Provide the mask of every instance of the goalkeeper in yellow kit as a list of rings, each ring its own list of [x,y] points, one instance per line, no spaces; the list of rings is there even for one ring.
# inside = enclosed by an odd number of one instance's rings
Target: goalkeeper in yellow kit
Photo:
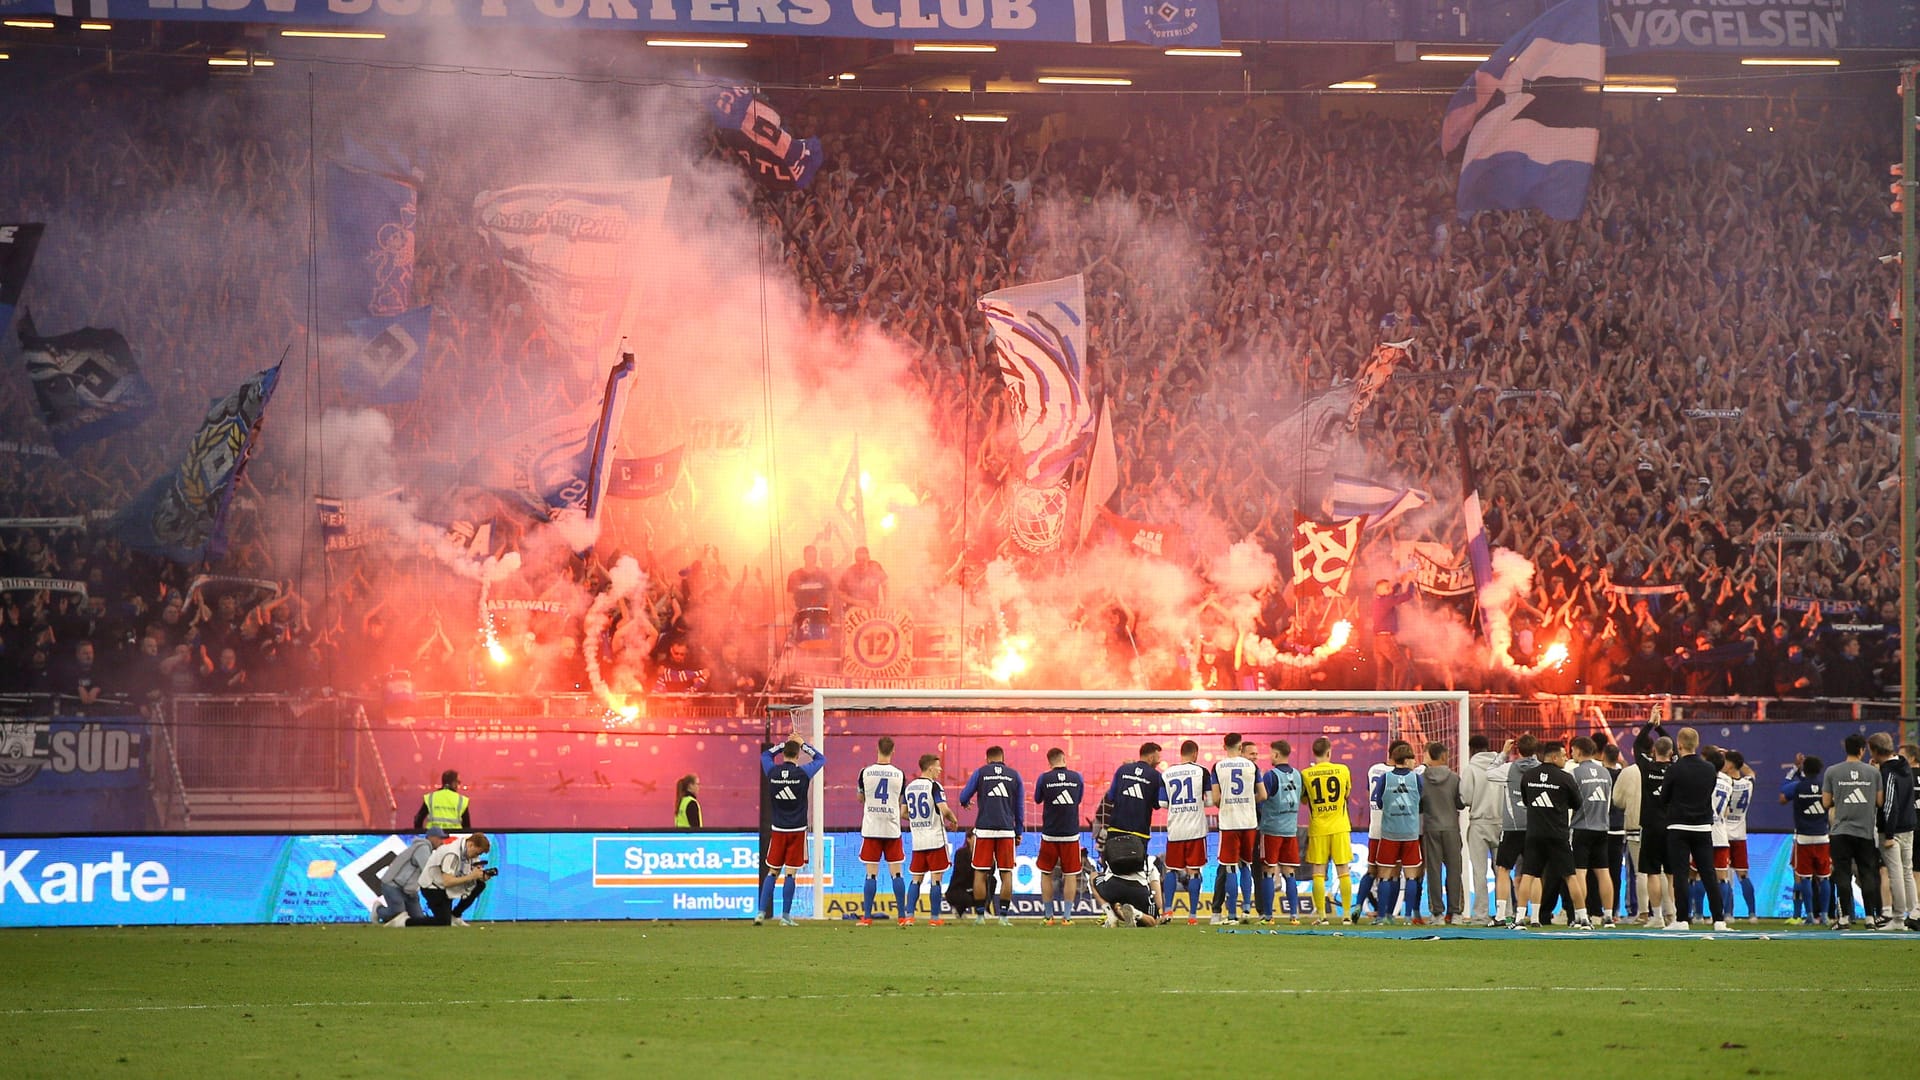
[[[1302,771],[1303,798],[1310,808],[1310,820],[1306,848],[1302,858],[1303,869],[1312,883],[1313,902],[1323,924],[1329,920],[1324,876],[1329,865],[1337,867],[1343,914],[1350,920],[1352,911],[1352,888],[1348,871],[1352,860],[1348,798],[1351,786],[1350,771],[1346,765],[1330,762],[1331,741],[1323,735],[1312,743],[1313,763]]]

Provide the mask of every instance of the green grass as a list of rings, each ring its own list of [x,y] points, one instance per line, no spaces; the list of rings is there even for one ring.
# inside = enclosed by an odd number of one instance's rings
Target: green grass
[[[1227,934],[1183,926],[1151,931],[992,926],[755,928],[739,924],[502,924],[428,932],[333,926],[0,932],[10,977],[0,989],[0,1076],[162,1076],[333,1077],[582,1076],[1189,1076],[1224,1066],[1251,1076],[1277,1075],[1331,1056],[1335,1074],[1426,1076],[1618,1077],[1795,1076],[1914,1076],[1920,935],[1911,940],[1552,940],[1435,941]]]

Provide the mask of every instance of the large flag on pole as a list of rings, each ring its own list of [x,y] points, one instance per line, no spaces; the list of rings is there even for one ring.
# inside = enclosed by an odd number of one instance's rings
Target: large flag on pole
[[[378,405],[416,400],[420,393],[431,324],[431,308],[416,305],[413,287],[420,175],[402,156],[377,154],[349,139],[342,159],[328,164],[325,193],[328,233],[321,251],[321,289],[326,333],[351,335],[352,348],[341,368],[343,389],[350,395]]]
[[[50,337],[39,337],[29,312],[23,312],[18,330],[24,362],[34,390],[39,415],[49,431],[53,444],[63,456],[88,443],[141,424],[156,408],[156,396],[135,361],[129,344],[119,331],[89,327]]]
[[[490,491],[507,504],[537,521],[552,521],[569,511],[580,511],[590,518],[596,515],[606,487],[606,476],[612,460],[612,439],[624,410],[628,381],[636,366],[629,354],[610,371],[600,402],[587,402],[571,412],[541,424],[471,459],[462,471],[461,485]]]
[[[998,290],[981,297],[977,306],[985,314],[991,334],[990,343],[1010,397],[1018,441],[1024,457],[1024,479],[1030,487],[1046,487],[1059,483],[1090,440],[1096,418],[1084,383],[1086,355],[1086,301],[1081,275]]]
[[[1119,487],[1117,456],[1112,430],[1110,403],[1103,403],[1097,422],[1092,451],[1083,491],[1078,538],[1083,544],[1098,520],[1098,512],[1103,509]]]
[[[18,303],[33,262],[44,228],[42,223],[0,223],[0,333],[4,333],[10,324],[13,309]]]
[[[1428,492],[1336,473],[1329,490],[1329,508],[1334,518],[1368,517],[1371,527],[1378,529],[1399,516],[1430,504],[1433,500]]]
[[[856,547],[864,547],[868,544],[864,502],[863,475],[860,464],[858,435],[856,435],[848,464],[836,496],[836,506],[847,519],[853,531]]]
[[[1491,553],[1477,483],[1477,471],[1472,460],[1468,425],[1464,415],[1458,415],[1454,422],[1456,441],[1461,463],[1461,478],[1463,497],[1463,521],[1465,529],[1467,553],[1475,587],[1476,599],[1484,613],[1487,609],[1486,598],[1493,581]]]
[[[234,488],[242,474],[281,372],[279,364],[256,374],[211,407],[178,466],[155,481],[114,516],[110,526],[115,536],[133,549],[186,564],[219,558],[225,552],[225,519]]]
[[[1361,536],[1366,524],[1364,516],[1333,522],[1319,522],[1295,512],[1296,529],[1293,548],[1294,586],[1298,595],[1346,596]]]
[[[1566,0],[1530,23],[1484,62],[1450,100],[1443,125],[1442,150],[1450,155],[1464,141],[1465,147],[1456,207],[1461,218],[1483,210],[1538,209],[1557,220],[1576,220],[1584,205],[1597,152],[1601,86],[1605,76],[1605,49],[1601,42],[1601,4],[1595,0]]]

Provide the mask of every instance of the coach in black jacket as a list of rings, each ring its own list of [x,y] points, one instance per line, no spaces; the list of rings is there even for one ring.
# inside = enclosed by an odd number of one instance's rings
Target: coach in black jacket
[[[1706,892],[1715,930],[1727,930],[1724,898],[1717,887],[1712,844],[1713,799],[1718,771],[1698,754],[1699,738],[1697,730],[1685,726],[1674,736],[1679,756],[1669,769],[1660,795],[1667,812],[1668,871],[1672,874],[1676,920],[1668,929],[1689,929],[1691,894],[1686,875],[1690,861],[1701,881],[1707,884]]]

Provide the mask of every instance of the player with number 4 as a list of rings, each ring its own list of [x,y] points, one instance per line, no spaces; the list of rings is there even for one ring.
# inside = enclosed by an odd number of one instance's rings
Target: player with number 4
[[[857,787],[863,801],[861,860],[865,869],[862,915],[858,922],[860,926],[870,926],[880,870],[890,873],[896,913],[902,925],[908,922],[904,880],[900,872],[904,867],[901,833],[901,797],[905,781],[901,770],[890,763],[895,741],[883,736],[877,741],[877,763],[865,767],[859,775]]]

